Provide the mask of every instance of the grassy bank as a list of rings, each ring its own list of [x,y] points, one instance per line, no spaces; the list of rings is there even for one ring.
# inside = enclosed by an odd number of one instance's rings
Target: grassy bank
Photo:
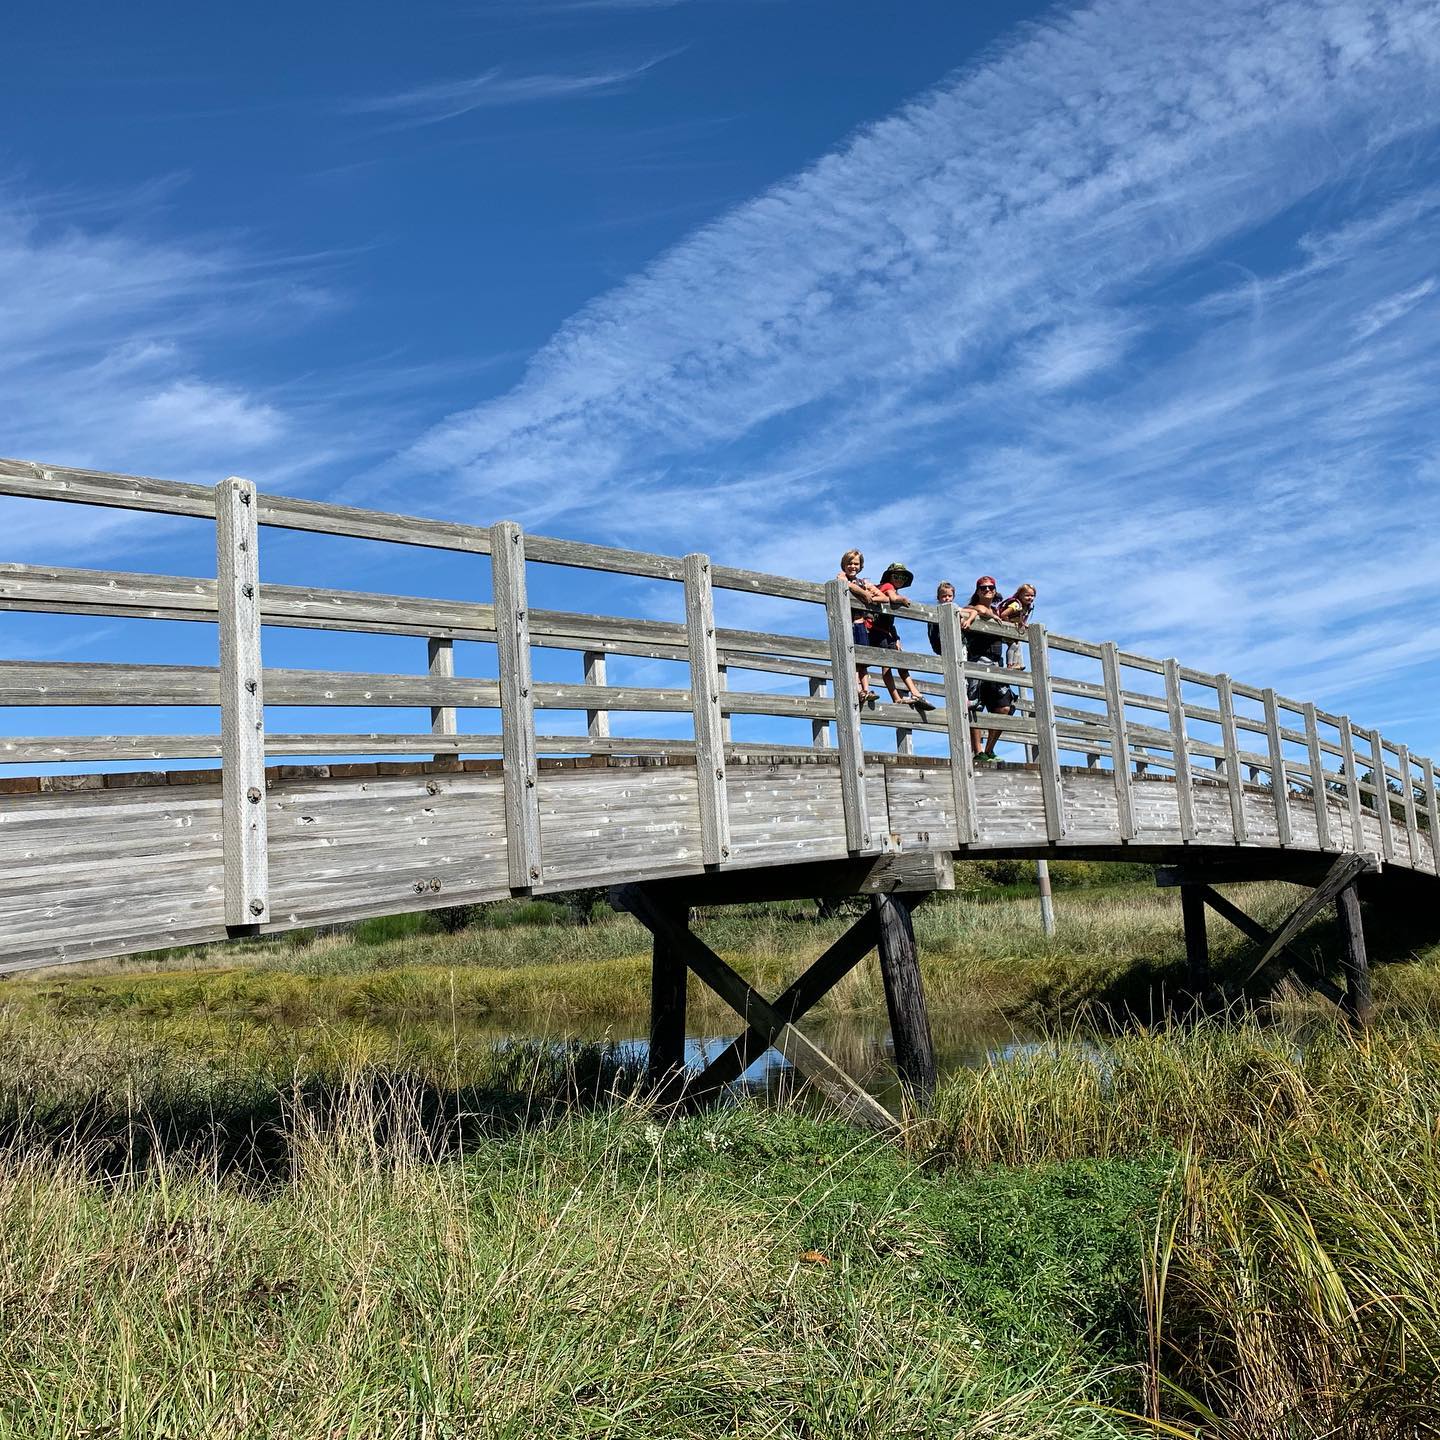
[[[71,967],[0,985],[9,1003],[74,1014],[191,1015],[299,1023],[343,1019],[391,1025],[427,1021],[489,1021],[539,1033],[564,1033],[565,1027],[642,1016],[648,1001],[649,937],[635,921],[600,908],[587,924],[562,905],[532,902],[486,907],[466,929],[450,934],[431,916],[394,917],[326,936],[312,933]],[[1045,938],[1034,897],[995,889],[939,895],[915,912],[931,1006],[938,1012],[996,1015],[1021,1024],[1049,1023],[1093,1004],[1147,1017],[1184,982],[1184,952],[1176,893],[1134,883],[1119,887],[1068,888],[1058,897],[1059,934]],[[813,904],[721,908],[699,916],[698,930],[731,964],[765,992],[778,990],[837,936],[847,919],[817,920]],[[1440,1009],[1440,948],[1420,948],[1372,923],[1372,950],[1385,964],[1376,973],[1378,998],[1415,1011]],[[825,1001],[818,1014],[880,1013],[885,1002],[872,961],[856,969]],[[1243,886],[1243,902],[1262,922],[1278,920],[1298,893],[1286,885]],[[1253,948],[1225,924],[1211,920],[1212,947],[1219,970],[1240,973]],[[692,981],[693,1019],[700,1026],[718,1025],[728,1014],[711,994]],[[1336,938],[1321,924],[1302,940],[1322,968],[1333,966]]]
[[[613,1053],[455,1050],[447,1067],[413,1067],[404,1051],[322,1055],[256,1029],[223,1054],[193,1021],[145,1024],[8,1014],[0,1027],[0,1425],[7,1434],[517,1435],[1046,1436],[1405,1437],[1435,1435],[1440,1368],[1440,1031],[1426,1024],[1389,1025],[1361,1043],[1334,1029],[1295,1034],[1250,1023],[1118,1036],[1100,1052],[1081,1035],[950,1078],[904,1149],[882,1145],[823,1118],[748,1104],[676,1119],[645,1111]]]
[[[945,1176],[833,1123],[747,1107],[665,1124],[639,1107],[607,1100],[617,1076],[603,1055],[587,1054],[571,1069],[540,1056],[473,1064],[449,1087],[378,1066],[323,1075],[286,1073],[294,1057],[257,1050],[209,1065],[107,1028],[30,1021],[7,1026],[0,1082],[0,1424],[13,1435],[533,1436],[931,1436],[1098,1437],[1134,1433],[1103,1404],[1137,1387],[1132,1295],[1109,1282],[1138,1268],[1142,1227],[1164,1180],[1160,1161],[1076,1163],[1029,1175]],[[1028,1251],[1048,1262],[1036,1272],[1023,1247],[991,1250],[983,1239],[994,1215],[1025,1216]],[[1082,1217],[1072,1203],[1077,1192],[1103,1197]],[[1063,1258],[1086,1240],[1083,1267]]]

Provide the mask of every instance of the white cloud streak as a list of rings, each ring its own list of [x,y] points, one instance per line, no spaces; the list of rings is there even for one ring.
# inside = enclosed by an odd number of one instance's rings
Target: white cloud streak
[[[1060,629],[1120,635],[1278,683],[1307,673],[1340,694],[1376,681],[1371,647],[1332,619],[1374,586],[1377,555],[1396,573],[1437,574],[1435,547],[1405,517],[1435,494],[1440,462],[1431,413],[1440,367],[1432,236],[1440,205],[1418,160],[1435,131],[1440,81],[1440,6],[1428,0],[1377,7],[1359,0],[1102,1],[1022,31],[1014,43],[683,242],[565,323],[514,390],[434,427],[403,458],[496,513],[679,551],[698,542],[755,567],[827,575],[844,544],[908,555],[926,587],[944,571],[964,585],[982,569],[1038,581]],[[1412,597],[1413,641],[1390,668],[1440,659],[1440,584],[1428,580]]]
[[[616,92],[628,86],[669,57],[667,53],[636,64],[571,73],[508,73],[501,67],[493,67],[473,76],[434,82],[402,91],[353,101],[345,107],[352,113],[386,115],[405,128],[442,123],[482,109],[560,101]]]

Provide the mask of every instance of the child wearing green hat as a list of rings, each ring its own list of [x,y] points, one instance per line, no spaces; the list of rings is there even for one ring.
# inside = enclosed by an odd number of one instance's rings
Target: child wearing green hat
[[[901,668],[897,674],[909,693],[903,699],[890,668],[882,668],[881,677],[893,703],[911,705],[922,714],[936,708],[920,691],[908,670]],[[883,572],[879,587],[891,607],[907,607],[910,602],[900,591],[913,583],[913,573],[903,563],[893,562]],[[872,623],[869,640],[871,646],[896,651],[902,650],[893,614],[882,612]]]

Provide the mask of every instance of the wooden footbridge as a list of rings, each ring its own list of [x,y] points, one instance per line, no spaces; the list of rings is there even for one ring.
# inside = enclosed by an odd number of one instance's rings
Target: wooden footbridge
[[[908,911],[928,892],[949,887],[953,857],[1074,857],[1160,861],[1179,885],[1198,984],[1207,905],[1254,935],[1273,960],[1321,905],[1336,902],[1350,942],[1348,991],[1309,975],[1362,1017],[1368,1001],[1356,886],[1439,889],[1437,768],[1399,742],[1276,691],[1032,626],[1017,633],[1025,666],[1005,676],[1022,696],[1014,717],[988,717],[1021,761],[982,768],[971,759],[965,683],[988,673],[967,665],[958,611],[914,604],[898,620],[939,623],[940,655],[910,626],[905,663],[943,704],[923,717],[909,706],[858,706],[851,599],[842,586],[738,570],[693,553],[683,559],[531,535],[509,521],[481,527],[264,494],[240,478],[212,487],[0,460],[0,494],[59,503],[101,506],[187,517],[214,529],[215,578],[0,564],[0,610],[209,623],[218,633],[217,665],[0,659],[0,704],[43,715],[35,730],[57,727],[50,707],[104,707],[104,733],[0,736],[0,971],[512,896],[605,885],[655,933],[653,1067],[680,1063],[687,966],[735,1006],[749,1027],[704,1080],[720,1084],[770,1044],[863,1111],[856,1087],[795,1030],[794,1021],[871,948],[880,947],[902,1075],[923,1090],[932,1065]],[[690,906],[769,897],[873,893],[874,909],[780,998],[764,1001],[688,929]],[[460,601],[262,582],[262,533],[274,528],[473,555],[478,599]],[[271,668],[263,650],[280,627],[423,638],[427,662],[404,674]],[[676,620],[539,610],[526,597],[537,567],[566,567],[674,585]],[[398,733],[272,733],[266,707],[416,707],[421,727]],[[1215,881],[1277,876],[1316,887],[1289,924],[1268,934],[1213,888]],[[209,733],[123,734],[126,707],[175,707],[218,720]],[[615,658],[684,667],[674,688],[606,682]],[[750,597],[745,614],[786,615],[784,631],[717,626],[716,598]],[[575,655],[574,682],[536,681],[531,658],[548,649]],[[649,715],[654,736],[612,734],[612,719]],[[735,722],[776,733],[790,722],[789,742],[735,738]],[[456,672],[456,646],[475,647],[475,677]]]

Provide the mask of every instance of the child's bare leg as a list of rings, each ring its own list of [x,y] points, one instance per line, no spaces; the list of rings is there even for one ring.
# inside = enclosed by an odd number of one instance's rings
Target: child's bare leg
[[[868,666],[857,666],[857,677],[859,698],[864,699],[870,695]]]
[[[889,668],[882,668],[882,679],[892,703],[900,703],[900,694],[892,672]]]
[[[922,693],[908,670],[900,669],[899,674],[900,678],[906,686],[911,699],[922,699]]]

